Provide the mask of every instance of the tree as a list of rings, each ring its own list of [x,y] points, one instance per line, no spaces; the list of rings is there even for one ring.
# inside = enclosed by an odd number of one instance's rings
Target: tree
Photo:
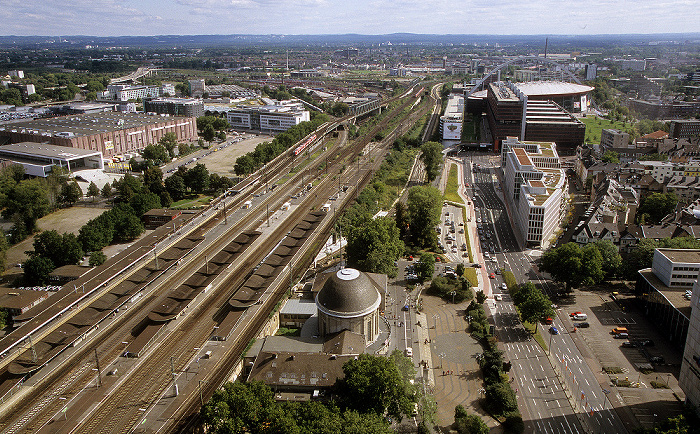
[[[23,227],[22,232],[26,234],[33,233],[36,229],[36,221],[48,213],[50,208],[44,183],[37,178],[20,181],[6,193],[2,202],[3,209],[2,214],[4,218],[14,220],[16,223],[21,222]]]
[[[356,221],[354,226],[349,226],[346,230],[347,245],[346,249],[348,264],[362,271],[386,274],[390,276],[396,276],[397,270],[394,263],[404,251],[404,244],[399,238],[398,228],[396,228],[394,220],[388,217],[373,219],[366,215],[363,219]]]
[[[343,365],[344,378],[341,382],[340,388],[344,393],[344,397],[348,406],[362,412],[370,412],[380,416],[386,414],[400,421],[403,414],[410,414],[413,400],[414,392],[410,383],[404,380],[394,362],[389,358],[367,354],[361,354],[355,359],[350,360]]]
[[[535,332],[536,332],[539,321],[543,318],[554,316],[554,311],[551,305],[551,300],[538,288],[531,282],[524,283],[514,296],[513,300],[517,305],[523,320],[536,325]]]
[[[134,194],[139,193],[143,187],[142,183],[139,179],[128,173],[120,180],[114,180],[113,185],[116,191],[120,201],[124,202],[128,202]]]
[[[442,145],[436,142],[429,141],[421,146],[421,159],[425,166],[427,179],[430,183],[437,177],[442,160],[442,153],[443,149]]]
[[[145,213],[153,209],[161,208],[161,205],[159,196],[149,191],[150,192],[146,192],[134,195],[129,202],[136,216],[141,217]]]
[[[480,290],[476,292],[476,299],[477,303],[482,304],[486,301],[487,297],[485,293],[481,290]]]
[[[245,153],[245,155],[238,157],[234,166],[234,172],[239,176],[246,175],[253,172],[257,168],[251,155]]]
[[[485,391],[485,398],[487,407],[497,415],[518,410],[517,409],[517,403],[514,392],[507,383],[498,382],[486,386]]]
[[[159,167],[153,166],[143,171],[143,184],[152,192],[158,194],[163,190],[163,175],[162,171]]]
[[[93,267],[101,265],[105,262],[107,258],[105,254],[103,252],[99,251],[95,251],[90,254],[89,263],[90,266]]]
[[[396,225],[399,230],[399,235],[401,239],[405,238],[409,226],[409,222],[408,215],[406,206],[402,201],[397,201],[395,207],[395,219]]]
[[[213,141],[215,136],[216,132],[213,126],[209,124],[207,125],[206,125],[202,131],[202,138],[208,142],[209,142]]]
[[[640,216],[645,214],[649,216],[650,223],[659,224],[665,216],[674,211],[678,202],[678,197],[672,192],[667,193],[653,193],[642,200],[636,215]]]
[[[268,418],[267,416],[270,409],[274,404],[274,394],[271,389],[262,382],[252,381],[244,383],[226,383],[222,389],[217,389],[212,398],[204,406],[201,411],[203,422],[215,433],[233,433],[256,432]]]
[[[192,191],[198,194],[202,194],[208,189],[210,181],[209,173],[204,164],[198,163],[193,168],[189,169],[186,176],[184,180],[189,187]]]
[[[489,429],[482,419],[476,415],[469,415],[462,405],[455,406],[455,428],[459,434],[489,434]]]
[[[101,195],[105,198],[109,198],[111,196],[112,192],[112,188],[109,182],[107,182],[103,187],[101,191]]]
[[[620,273],[622,265],[622,259],[618,249],[610,240],[600,240],[594,243],[595,246],[601,254],[602,262],[602,266],[604,274],[604,279],[608,280],[616,278]]]
[[[442,202],[442,198],[439,191],[431,186],[423,187],[417,186],[410,189],[408,193],[407,206],[409,218],[409,222],[410,237],[413,245],[420,248],[435,248],[437,244],[437,236],[434,228],[440,221],[440,213]]]
[[[82,245],[74,234],[70,233],[65,233],[61,236],[56,230],[52,230],[42,232],[35,237],[33,242],[34,252],[29,252],[31,256],[40,256],[51,260],[54,266],[59,267],[65,265],[78,263],[81,259],[83,255]]]
[[[585,278],[582,274],[582,255],[580,247],[575,243],[571,242],[547,251],[542,255],[540,269],[549,273],[554,280],[565,284],[565,291],[579,286]]]
[[[178,201],[184,198],[186,194],[187,188],[184,181],[182,177],[177,174],[173,174],[173,175],[165,179],[165,188],[173,200]]]
[[[465,267],[463,263],[460,262],[457,266],[455,271],[458,276],[463,276],[465,271]]]
[[[94,182],[91,182],[89,186],[87,191],[87,195],[92,198],[94,203],[95,198],[100,194],[100,190]]]
[[[174,132],[168,132],[163,135],[160,139],[158,143],[166,149],[168,153],[170,158],[176,157],[174,151],[177,144],[177,137]]]
[[[64,184],[61,192],[61,196],[62,202],[72,206],[83,196],[83,192],[75,179],[73,182]]]
[[[416,264],[416,269],[418,278],[421,282],[432,279],[433,275],[435,271],[435,258],[433,254],[429,253],[425,253],[421,254],[420,259]]]
[[[23,264],[24,277],[28,284],[33,285],[33,284],[42,285],[47,284],[49,275],[55,268],[55,267],[51,260],[47,258],[39,256],[29,257]]]
[[[581,248],[581,270],[582,278],[581,285],[590,286],[600,283],[605,276],[603,268],[603,258],[601,253],[595,244],[589,244]]]
[[[165,146],[158,144],[156,145],[149,145],[145,147],[142,153],[142,157],[146,160],[152,161],[155,165],[159,166],[169,161],[170,159],[168,151]]]
[[[616,152],[611,150],[607,150],[603,155],[602,157],[602,161],[606,163],[612,163],[619,164],[619,154]]]

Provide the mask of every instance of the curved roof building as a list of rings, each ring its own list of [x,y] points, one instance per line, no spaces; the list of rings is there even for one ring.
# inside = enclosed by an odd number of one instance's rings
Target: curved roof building
[[[324,336],[346,330],[362,335],[367,343],[373,342],[379,334],[379,308],[381,304],[381,295],[376,284],[367,274],[352,268],[344,268],[331,275],[316,296],[316,304],[319,314],[318,326],[320,335]]]

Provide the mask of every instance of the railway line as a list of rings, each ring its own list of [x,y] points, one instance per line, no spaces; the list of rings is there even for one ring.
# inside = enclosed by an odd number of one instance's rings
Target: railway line
[[[6,432],[54,432],[55,414],[67,405],[65,401],[88,397],[95,405],[87,418],[79,422],[70,432],[122,432],[130,430],[137,421],[142,407],[149,404],[163,392],[172,378],[171,369],[180,370],[193,356],[193,348],[207,340],[221,317],[222,309],[250,275],[249,270],[254,269],[287,232],[291,232],[308,214],[309,209],[319,209],[328,197],[335,194],[337,188],[334,176],[320,176],[317,183],[273,233],[252,243],[236,260],[226,265],[225,275],[219,279],[211,293],[195,302],[179,324],[165,332],[129,375],[121,378],[109,395],[99,396],[106,388],[94,389],[87,386],[96,380],[94,368],[98,363],[108,367],[123,352],[125,341],[138,323],[161,302],[163,295],[154,289],[140,303],[129,306],[129,315],[116,315],[92,340],[81,346],[62,363],[72,369],[55,369],[33,387],[32,393],[16,401],[0,418],[0,427]],[[359,168],[348,164],[386,124],[391,116],[387,116],[368,135],[348,146],[341,144],[330,147],[310,164],[298,171],[280,189],[268,188],[301,160],[287,152],[232,190],[233,196],[225,195],[214,201],[203,224],[186,234],[191,237],[202,237],[222,226],[227,226],[226,219],[235,213],[250,195],[262,197],[254,208],[188,257],[185,265],[178,266],[170,277],[160,276],[152,282],[154,287],[176,288],[201,269],[213,257],[237,234],[258,229],[271,204],[274,210],[294,192],[302,189],[306,181],[318,177],[320,173],[345,175],[353,190],[357,190],[369,180],[381,159],[365,159],[372,167]],[[243,308],[249,322],[232,347],[229,357],[223,358],[217,376],[205,384],[204,393],[207,397],[213,393],[250,340],[267,320],[267,314],[283,297],[286,290],[282,287],[268,291],[266,298]],[[289,267],[289,274],[305,269],[318,236],[328,233],[332,225],[332,215],[320,225],[317,236],[294,251],[294,267]],[[193,399],[194,403],[180,409],[180,414],[170,429],[182,429],[196,412],[198,401]],[[415,98],[409,98],[393,111],[399,113],[414,102]],[[340,121],[325,126],[321,136],[335,129]],[[156,258],[145,265],[158,268]],[[396,132],[381,143],[392,143]],[[174,229],[163,237],[171,237],[176,233]],[[280,272],[269,284],[285,274]]]

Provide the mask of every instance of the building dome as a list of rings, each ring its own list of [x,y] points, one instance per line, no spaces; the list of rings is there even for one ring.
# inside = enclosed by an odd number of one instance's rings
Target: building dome
[[[379,307],[381,303],[381,296],[375,284],[367,274],[351,268],[344,268],[331,275],[316,296],[316,304],[319,314],[319,334],[324,336],[346,330],[356,333],[364,337],[367,343],[373,342],[379,336]]]
[[[317,295],[316,303],[319,309],[328,314],[339,317],[352,317],[361,316],[377,309],[381,301],[381,296],[373,283],[366,274],[351,268],[344,268],[329,277]]]

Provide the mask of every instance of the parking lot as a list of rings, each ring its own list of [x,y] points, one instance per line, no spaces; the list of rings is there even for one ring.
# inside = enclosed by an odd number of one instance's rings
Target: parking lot
[[[619,295],[617,303],[610,296],[610,291],[574,291],[574,297],[559,302],[560,315],[569,330],[573,331],[574,325],[583,322],[571,320],[568,314],[579,311],[587,314],[588,327],[578,328],[575,333],[583,341],[595,360],[588,361],[597,366],[597,372],[602,372],[603,368],[620,368],[621,373],[607,375],[610,381],[617,379],[630,381],[634,387],[610,387],[619,396],[642,426],[651,427],[656,421],[655,415],[661,415],[665,418],[680,413],[682,409],[682,403],[674,396],[672,392],[682,393],[678,387],[677,381],[682,355],[681,351],[673,346],[658,331],[656,326],[652,323],[636,308],[632,294]],[[617,327],[627,328],[628,338],[617,338],[611,331]],[[669,389],[652,387],[651,381],[668,385]],[[584,348],[581,354],[587,353]]]

